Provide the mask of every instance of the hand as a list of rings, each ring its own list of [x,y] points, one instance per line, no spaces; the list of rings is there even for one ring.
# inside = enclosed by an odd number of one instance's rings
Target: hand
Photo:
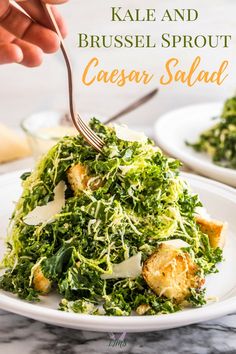
[[[17,0],[20,5],[37,23],[33,22],[30,18],[18,9],[7,0],[0,0],[0,64],[13,63],[19,63],[26,66],[31,67],[39,66],[42,63],[43,53],[53,53],[57,51],[60,45],[59,38],[55,32],[47,28],[49,24],[42,8],[41,8],[39,0]],[[55,7],[52,5],[52,9],[63,37],[65,37],[67,32],[66,26],[61,16]],[[55,5],[67,2],[69,0],[42,0],[46,3]]]

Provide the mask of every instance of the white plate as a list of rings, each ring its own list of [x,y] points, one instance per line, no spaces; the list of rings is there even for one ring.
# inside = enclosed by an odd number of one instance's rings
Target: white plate
[[[186,146],[185,141],[192,142],[196,142],[201,132],[213,126],[216,122],[216,120],[212,121],[212,118],[220,115],[223,107],[223,103],[208,103],[206,104],[202,104],[189,106],[169,112],[158,119],[155,125],[155,132],[157,144],[167,153],[177,158],[190,167],[203,175],[217,180],[230,185],[236,187],[236,170],[225,168],[218,166],[212,162],[211,158],[204,153],[199,153],[195,151],[190,147]]]
[[[235,216],[236,206],[236,191],[231,188],[213,181],[197,176],[184,174],[194,191],[199,194],[209,213],[217,219],[229,222],[229,230],[226,244],[224,252],[225,261],[219,265],[219,273],[212,275],[207,278],[207,294],[210,296],[217,296],[220,301],[211,303],[201,308],[187,309],[177,313],[168,315],[150,316],[115,317],[84,315],[62,312],[57,310],[59,299],[59,295],[51,295],[43,297],[41,302],[36,304],[31,304],[17,298],[13,295],[0,290],[0,308],[21,315],[48,323],[66,327],[80,329],[96,331],[117,332],[135,332],[154,331],[177,327],[211,319],[225,315],[236,311],[236,280],[235,276],[236,262],[236,220]],[[23,171],[6,175],[0,177],[0,198],[2,207],[0,213],[0,235],[4,235],[6,232],[7,223],[13,209],[13,202],[19,197],[21,190],[19,177]],[[3,244],[0,249],[3,253]]]

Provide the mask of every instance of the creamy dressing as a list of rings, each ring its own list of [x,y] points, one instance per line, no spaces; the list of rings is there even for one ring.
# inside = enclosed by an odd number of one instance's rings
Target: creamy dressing
[[[77,130],[72,126],[67,126],[59,125],[57,126],[45,128],[42,128],[38,130],[38,135],[43,138],[46,139],[59,139],[63,137],[69,135],[67,136],[75,135],[77,134]]]

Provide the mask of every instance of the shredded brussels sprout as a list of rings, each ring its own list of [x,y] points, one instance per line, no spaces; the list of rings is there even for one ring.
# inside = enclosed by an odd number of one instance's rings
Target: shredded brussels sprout
[[[220,121],[216,124],[210,129],[202,133],[199,138],[197,142],[192,144],[187,141],[187,145],[193,147],[196,151],[201,152],[205,152],[211,156],[214,163],[224,167],[229,168],[236,169],[236,97],[227,100],[224,106]]]
[[[141,274],[135,278],[112,279],[101,276],[111,274],[113,265],[118,264],[140,252],[143,263],[163,241],[178,239],[185,241],[190,246],[184,249],[191,254],[203,275],[216,271],[215,264],[223,259],[221,250],[211,248],[207,236],[200,231],[195,220],[195,209],[202,204],[196,195],[192,195],[187,185],[179,175],[179,162],[167,157],[149,140],[141,142],[125,141],[117,138],[114,128],[105,126],[94,118],[91,122],[91,128],[106,142],[102,153],[97,153],[79,136],[63,138],[43,157],[31,174],[25,174],[22,178],[23,193],[15,208],[12,218],[7,241],[8,249],[3,261],[6,271],[0,279],[0,288],[17,294],[21,298],[31,301],[39,301],[41,291],[34,285],[36,281],[35,271],[41,269],[37,274],[41,282],[47,281],[63,296],[59,306],[60,310],[81,313],[116,315],[129,315],[141,305],[148,305],[147,315],[170,313],[180,310],[181,306],[172,299],[168,299],[163,296],[158,296],[148,287]],[[42,206],[53,200],[55,187],[62,181],[66,183],[65,204],[61,212],[54,216],[53,221],[34,225],[27,225],[23,219],[38,206]],[[88,188],[74,193],[68,180],[68,169],[78,164],[85,166],[91,179],[98,176],[101,182],[98,189]],[[193,290],[188,302],[197,307],[204,303],[204,292]]]

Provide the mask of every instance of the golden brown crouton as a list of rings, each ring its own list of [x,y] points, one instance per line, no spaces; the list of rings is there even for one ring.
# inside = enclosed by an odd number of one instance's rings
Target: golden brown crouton
[[[219,247],[223,249],[225,242],[226,231],[227,227],[226,223],[223,223],[219,221],[213,220],[208,220],[203,218],[197,215],[196,220],[196,221],[199,227],[202,232],[208,235],[211,247],[215,248]]]
[[[196,263],[192,259],[188,253],[169,245],[162,243],[159,247],[144,263],[142,271],[142,275],[149,286],[158,296],[166,296],[167,298],[174,299],[179,303],[183,302],[190,294],[190,288],[199,289],[204,283],[206,281],[197,274],[199,269]]]
[[[99,188],[102,184],[101,179],[98,177],[94,177],[88,176],[88,172],[86,167],[81,164],[77,164],[69,169],[67,173],[68,180],[71,186],[72,190],[76,193],[79,191],[87,190],[85,189],[90,188],[91,190],[95,190]]]
[[[69,169],[67,173],[69,184],[70,182],[71,187],[75,192],[79,190],[85,190],[87,187],[88,182],[89,178],[88,179],[87,171],[86,167],[80,164],[77,164]]]
[[[34,270],[33,281],[33,285],[35,290],[41,292],[39,293],[45,294],[49,293],[51,289],[51,281],[45,277],[42,271],[40,266],[39,266]]]

